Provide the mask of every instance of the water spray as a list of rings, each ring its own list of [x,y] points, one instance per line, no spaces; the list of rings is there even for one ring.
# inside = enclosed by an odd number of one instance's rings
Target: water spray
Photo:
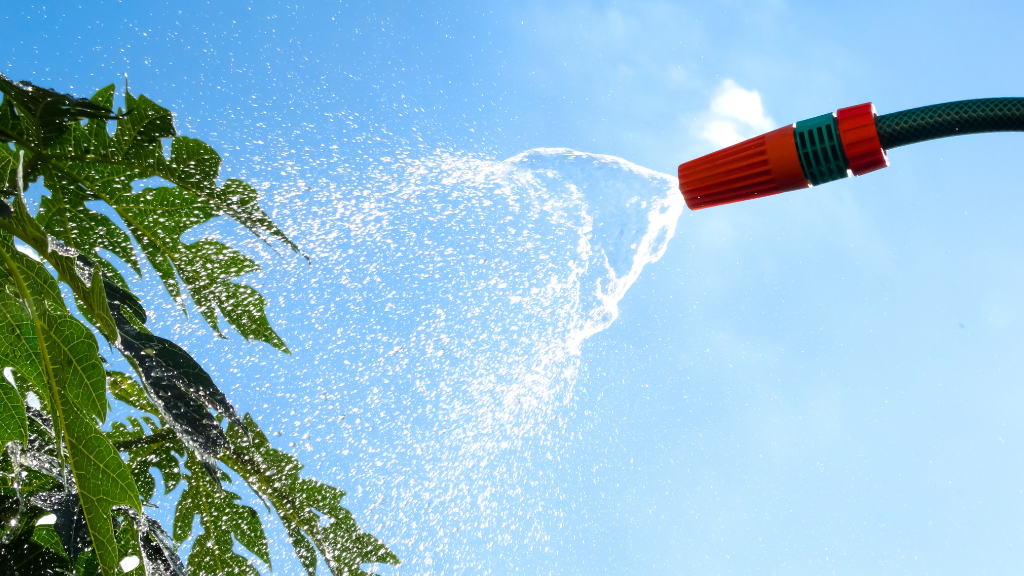
[[[679,187],[689,208],[695,210],[816,186],[851,176],[859,176],[887,167],[889,163],[887,151],[902,146],[950,136],[992,132],[1024,131],[1024,98],[988,98],[937,104],[878,116],[872,102],[841,109],[789,125],[682,164],[678,168]]]

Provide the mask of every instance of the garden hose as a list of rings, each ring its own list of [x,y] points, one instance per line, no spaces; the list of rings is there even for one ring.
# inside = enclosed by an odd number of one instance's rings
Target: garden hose
[[[878,116],[872,103],[860,104],[789,125],[682,164],[678,168],[680,189],[689,208],[696,210],[814,186],[853,175],[859,176],[888,166],[887,150],[924,141],[959,135],[992,132],[1024,131],[1024,98],[988,98],[938,104]]]

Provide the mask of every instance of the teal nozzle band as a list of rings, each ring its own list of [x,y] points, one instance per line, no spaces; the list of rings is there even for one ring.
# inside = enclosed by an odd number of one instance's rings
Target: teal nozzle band
[[[837,121],[834,114],[828,113],[796,123],[794,135],[800,161],[805,177],[815,186],[849,176],[849,167],[839,135]]]

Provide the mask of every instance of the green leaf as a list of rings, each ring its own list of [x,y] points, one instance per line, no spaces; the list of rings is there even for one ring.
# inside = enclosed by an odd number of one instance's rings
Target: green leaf
[[[12,149],[6,144],[0,143],[0,194],[5,195],[17,191],[17,174],[18,156],[16,151]],[[0,104],[0,117],[4,108]],[[2,141],[2,134],[0,134],[0,141]]]
[[[122,574],[127,574],[131,576],[146,576],[145,569],[142,560],[142,553],[139,543],[139,532],[132,520],[125,511],[121,511],[115,537],[118,549],[118,557],[122,559],[126,558],[130,556],[134,556],[140,560],[138,566],[127,572],[123,572],[119,567],[118,573]]]
[[[145,318],[145,312],[131,294],[120,289],[111,283],[107,283],[108,299],[121,336],[119,349],[132,362],[153,405],[157,409],[162,420],[167,422],[178,436],[190,449],[195,450],[209,468],[215,471],[217,458],[227,441],[226,435],[207,408],[211,408],[234,421],[241,421],[233,407],[201,366],[180,347],[139,327]],[[139,322],[138,327],[132,320]]]
[[[112,110],[114,95],[116,89],[115,84],[110,84],[98,91],[89,99],[94,103],[106,110]],[[106,123],[106,119],[102,119],[104,124]],[[90,119],[90,122],[94,121],[96,119]]]
[[[250,432],[249,439],[236,425],[229,426],[228,433],[231,449],[220,458],[272,505],[283,522],[298,556],[309,574],[315,576],[316,558],[314,547],[324,559],[334,576],[367,574],[360,565],[366,563],[399,564],[399,559],[385,545],[371,535],[359,529],[351,513],[340,505],[344,491],[299,475],[302,465],[292,456],[273,448],[250,415],[246,414],[243,419]]]
[[[105,414],[105,378],[93,334],[64,310],[55,310],[45,298],[37,299],[28,287],[30,283],[44,283],[43,276],[52,280],[39,263],[20,254],[7,252],[0,241],[0,255],[7,278],[17,286],[19,295],[32,315],[37,331],[38,354],[50,395],[54,430],[66,442],[68,456],[99,565],[106,576],[113,576],[118,559],[111,520],[111,507],[119,504],[140,510],[138,492],[128,468],[98,428],[96,417]],[[100,369],[101,410],[89,405],[100,399],[89,393],[95,366]],[[79,403],[92,410],[91,415],[80,410]]]
[[[102,573],[106,574],[106,572],[101,572],[101,568],[95,551],[93,550],[80,554],[75,563],[73,576],[98,576]]]
[[[3,378],[0,378],[0,446],[4,446],[10,441],[19,441],[25,444],[28,439],[28,426],[24,403],[17,389]]]
[[[83,254],[126,287],[118,272],[96,254],[101,248],[113,253],[139,273],[139,263],[128,235],[108,217],[85,206],[87,201],[104,201],[115,210],[173,298],[184,307],[180,277],[208,323],[219,335],[218,316],[222,315],[244,338],[262,340],[287,353],[286,345],[271,328],[265,313],[266,300],[253,289],[235,284],[236,277],[260,269],[241,253],[213,241],[187,245],[181,242],[182,233],[219,215],[228,215],[263,239],[277,238],[297,252],[297,248],[260,207],[256,189],[234,178],[221,185],[217,183],[222,158],[206,142],[186,137],[175,137],[172,113],[147,98],[126,94],[127,111],[119,117],[113,137],[105,128],[110,116],[94,115],[84,127],[71,121],[56,139],[39,149],[31,149],[26,162],[29,181],[41,174],[51,194],[42,200],[38,216],[39,234],[24,223],[4,228],[20,237],[50,261],[83,306],[83,314],[113,343],[117,337],[103,307],[87,298],[88,277],[77,283],[70,277],[75,268],[52,259],[47,253],[47,234]],[[161,177],[175,186],[135,192],[132,187],[133,180]],[[112,102],[113,91],[109,86],[86,103],[98,109]],[[10,138],[17,139],[19,118],[8,105]],[[169,157],[165,157],[160,139],[171,137]],[[4,126],[3,109],[0,105],[0,130]],[[213,245],[217,250],[204,252]]]
[[[66,131],[69,123],[87,118],[115,118],[111,110],[105,108],[88,99],[77,98],[33,85],[29,82],[13,82],[0,73],[0,91],[9,97],[22,116],[30,120],[32,128],[31,133],[36,141],[60,136]]]
[[[83,260],[75,250],[65,246],[44,231],[35,219],[30,215],[22,197],[18,195],[13,198],[11,215],[5,218],[0,218],[0,229],[7,233],[0,236],[0,242],[9,254],[13,254],[13,241],[8,234],[15,235],[31,247],[57,271],[59,279],[71,288],[83,313],[111,343],[117,341],[117,331],[107,303],[101,275],[98,269],[87,259]],[[55,308],[66,309],[57,289],[56,298],[52,297],[51,290],[47,291],[47,301],[53,303]],[[50,274],[40,265],[35,276]]]
[[[141,276],[141,268],[128,234],[107,216],[96,212],[85,206],[86,197],[74,188],[64,189],[50,178],[45,179],[46,184],[52,195],[42,197],[36,219],[44,230],[68,246],[93,258],[99,258],[96,254],[101,248],[114,254]]]
[[[133,378],[124,373],[107,371],[107,385],[110,392],[114,398],[131,406],[137,409],[159,417],[160,413],[150,400],[141,385]]]
[[[159,523],[143,513],[137,513],[130,509],[121,509],[130,520],[123,522],[118,532],[118,543],[121,557],[134,556],[141,559],[140,565],[127,574],[157,576],[186,576],[186,571],[176,551],[176,547]]]
[[[183,188],[160,187],[136,193],[119,195],[112,200],[172,297],[181,297],[175,271],[177,271],[207,323],[219,334],[218,312],[246,338],[262,340],[283,351],[287,351],[285,344],[271,328],[265,314],[265,300],[254,289],[234,283],[233,279],[260,269],[256,263],[236,250],[214,240],[204,240],[191,244],[181,243],[181,235],[196,225],[208,221],[216,212],[195,194]]]
[[[28,388],[33,391],[44,401],[49,397],[37,355],[38,349],[35,330],[30,311],[20,299],[5,290],[0,290],[0,363],[5,367],[11,367],[26,383]],[[0,273],[0,284],[5,278],[5,274]]]
[[[157,104],[142,94],[137,99],[129,92],[125,93],[125,103],[127,110],[123,117],[118,119],[114,138],[118,148],[123,152],[139,145],[158,142],[160,139],[175,136],[176,132],[173,123],[173,116],[170,111]]]
[[[259,571],[243,557],[231,551],[232,541],[229,535],[205,532],[197,537],[192,546],[187,562],[189,576],[259,576]]]
[[[137,511],[141,510],[138,492],[128,467],[91,419],[80,412],[69,399],[61,397],[61,410],[71,467],[79,492],[83,509],[100,566],[105,576],[112,576],[119,561],[113,528],[111,507],[121,505],[131,507]]]
[[[36,541],[33,537],[33,530],[23,530],[14,540],[6,544],[0,543],[0,572],[6,576],[37,576],[41,574],[57,574],[67,569],[68,565],[67,557],[57,552],[47,544]]]
[[[258,514],[252,508],[238,503],[239,496],[223,489],[201,468],[198,460],[191,456],[186,462],[186,467],[189,471],[188,486],[179,499],[174,518],[174,539],[182,541],[190,537],[194,516],[198,515],[204,532],[197,537],[188,559],[189,574],[238,575],[259,573],[246,560],[233,551],[233,538],[264,562],[270,564],[269,548]]]
[[[59,390],[85,413],[101,420],[105,419],[107,406],[106,393],[106,374],[100,359],[96,340],[92,332],[78,320],[66,312],[55,312],[47,310],[40,313],[47,350]]]
[[[259,266],[240,252],[221,243],[210,240],[202,240],[193,244],[183,244],[180,270],[190,293],[209,325],[219,332],[217,313],[221,313],[246,339],[264,341],[278,349],[288,353],[287,347],[271,327],[264,311],[266,300],[253,288],[231,282],[232,278],[259,271]]]
[[[166,494],[173,491],[182,478],[179,456],[183,458],[187,454],[183,444],[174,434],[167,434],[168,429],[160,426],[152,418],[142,417],[152,432],[147,434],[144,425],[136,417],[127,417],[127,424],[120,422],[112,422],[110,431],[105,433],[109,441],[122,452],[127,452],[128,457],[127,461],[143,502],[150,501],[155,491],[156,481],[149,469],[156,468],[160,471]]]
[[[70,396],[81,409],[103,421],[106,415],[106,376],[98,352],[98,345],[92,332],[68,312],[55,281],[42,264],[14,249],[10,236],[0,233],[0,249],[6,253],[18,270],[13,271],[0,261],[0,285],[8,286],[8,293],[0,296],[0,326],[7,325],[0,329],[0,342],[9,342],[11,347],[5,352],[13,366],[19,373],[33,381],[34,389],[46,391],[44,398],[49,398],[40,352],[28,304],[20,293],[16,299],[9,293],[18,292],[14,279],[15,274],[24,280],[36,303],[35,310],[47,344],[48,361],[51,365],[56,386]]]
[[[66,552],[59,536],[53,526],[45,525],[36,525],[33,531],[32,540],[35,542],[47,547],[61,555],[66,557]]]

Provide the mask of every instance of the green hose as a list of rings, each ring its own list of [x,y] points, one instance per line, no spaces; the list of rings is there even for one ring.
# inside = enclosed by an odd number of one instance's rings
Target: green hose
[[[881,147],[887,150],[898,147],[934,139],[958,135],[991,132],[1024,131],[1024,98],[1009,97],[967,100],[926,106],[879,116],[874,118]]]

